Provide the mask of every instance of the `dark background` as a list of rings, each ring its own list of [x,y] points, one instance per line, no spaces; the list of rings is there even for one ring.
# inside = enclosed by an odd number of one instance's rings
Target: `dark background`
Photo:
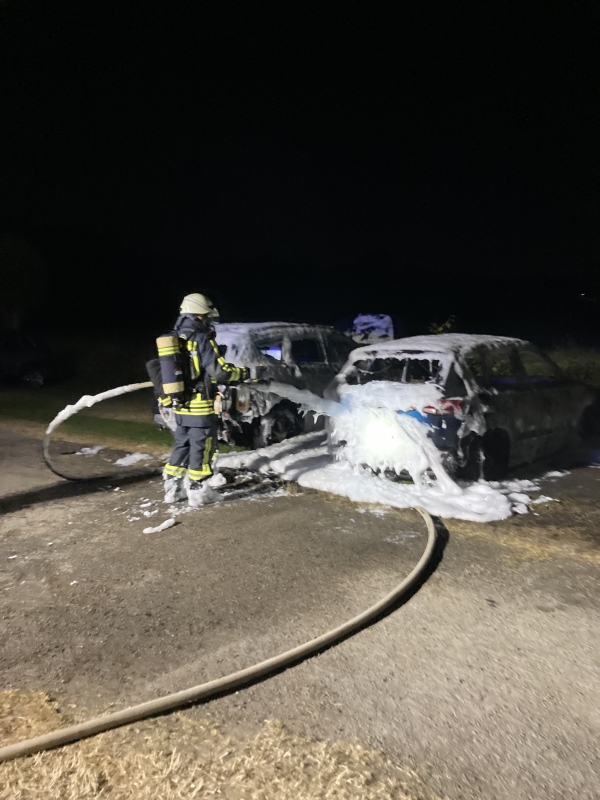
[[[39,330],[159,330],[171,323],[182,295],[193,290],[211,294],[226,320],[284,319],[334,323],[360,312],[392,314],[402,335],[422,332],[454,313],[458,330],[520,335],[544,343],[597,343],[599,303],[598,35],[592,3],[266,3],[26,2],[0,1],[1,130],[0,247],[4,309],[17,309],[20,323]]]

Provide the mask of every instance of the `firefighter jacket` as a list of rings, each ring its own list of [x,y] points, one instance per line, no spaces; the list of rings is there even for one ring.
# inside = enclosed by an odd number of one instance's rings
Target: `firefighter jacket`
[[[212,330],[208,328],[198,319],[190,315],[182,315],[177,319],[174,330],[179,337],[185,340],[190,362],[191,399],[182,407],[178,407],[175,411],[177,424],[190,427],[210,425],[214,417],[214,400],[217,384],[224,384],[246,380],[249,376],[248,368],[235,366],[226,362],[219,349]]]

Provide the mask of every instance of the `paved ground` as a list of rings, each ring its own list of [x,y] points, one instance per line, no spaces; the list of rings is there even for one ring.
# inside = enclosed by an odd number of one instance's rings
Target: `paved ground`
[[[245,498],[177,517],[178,525],[160,534],[142,534],[143,528],[165,518],[157,479],[88,492],[49,477],[39,459],[38,442],[0,431],[0,466],[9,472],[0,520],[0,674],[2,687],[43,689],[87,713],[124,706],[231,672],[306,640],[370,605],[403,577],[420,554],[425,541],[422,523],[414,512],[377,514],[344,501],[312,493]],[[215,701],[195,712],[252,732],[267,718],[278,718],[295,731],[326,739],[355,738],[418,770],[433,792],[455,799],[598,798],[600,720],[600,658],[597,643],[600,630],[600,469],[582,468],[543,488],[561,503],[540,504],[538,513],[484,526],[447,520],[443,538],[448,539],[434,574],[408,603],[375,625],[320,656],[243,691]],[[14,492],[21,473],[29,482],[21,499]]]

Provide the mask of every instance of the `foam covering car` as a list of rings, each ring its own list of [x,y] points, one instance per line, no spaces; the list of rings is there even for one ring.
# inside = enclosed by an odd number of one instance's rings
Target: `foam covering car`
[[[326,396],[338,401],[410,416],[427,428],[428,437],[442,454],[445,469],[452,474],[472,479],[481,476],[488,480],[500,480],[511,467],[547,456],[570,444],[583,429],[596,403],[594,392],[585,386],[565,378],[556,364],[536,346],[524,340],[506,337],[449,333],[405,338],[366,346],[355,349],[326,392]],[[332,429],[334,444],[344,446],[350,437],[339,426]],[[372,434],[382,437],[381,448],[385,446],[385,430],[374,430]]]

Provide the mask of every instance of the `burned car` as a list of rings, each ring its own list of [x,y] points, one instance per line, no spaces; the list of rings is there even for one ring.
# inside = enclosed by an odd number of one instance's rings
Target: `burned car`
[[[328,326],[277,322],[259,323],[224,323],[216,325],[216,339],[231,364],[251,366],[262,365],[269,366],[273,380],[321,395],[341,368],[357,344],[341,333]],[[235,386],[221,387],[222,401],[222,435],[228,443],[258,447],[279,442],[297,434],[314,430],[323,425],[323,419],[316,419],[312,413],[301,414],[297,405],[272,393],[258,392],[246,383]]]
[[[500,480],[512,466],[533,461],[556,452],[570,443],[585,423],[596,401],[593,391],[582,385],[565,379],[551,359],[531,343],[518,339],[486,335],[442,334],[406,338],[358,348],[352,352],[347,362],[326,392],[328,396],[343,403],[355,395],[372,407],[385,408],[399,414],[408,414],[427,428],[427,436],[442,454],[445,468],[458,477]]]

